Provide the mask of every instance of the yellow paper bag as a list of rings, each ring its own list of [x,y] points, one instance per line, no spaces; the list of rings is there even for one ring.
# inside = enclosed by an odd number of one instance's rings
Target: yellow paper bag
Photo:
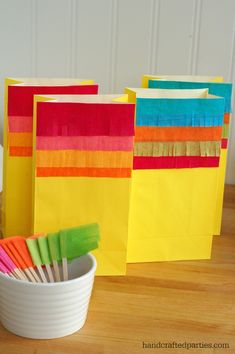
[[[97,275],[124,275],[126,270],[126,262],[131,179],[133,154],[134,114],[134,105],[120,100],[118,95],[99,95],[95,96],[49,96],[55,100],[47,102],[40,102],[35,96],[34,125],[33,174],[33,232],[52,232],[57,230],[82,224],[97,222],[100,226],[101,236],[99,249],[94,252],[98,266]],[[48,113],[51,118],[51,124],[43,124],[47,121]],[[42,151],[47,153],[42,155]]]
[[[218,168],[185,168],[135,169],[135,161],[132,176],[131,200],[130,209],[127,262],[163,261],[190,259],[206,259],[210,258],[216,206],[215,202],[218,185]],[[151,113],[151,100],[164,98],[171,99],[177,98],[182,100],[186,98],[209,99],[213,103],[213,96],[209,95],[207,90],[179,90],[131,89],[127,87],[126,92],[131,102],[136,102],[136,111],[138,111],[138,105],[148,98],[149,112]],[[139,122],[136,117],[136,132],[135,139],[138,139],[138,125],[141,121],[144,110],[139,111]],[[150,120],[150,114],[147,119]]]
[[[31,190],[32,180],[32,151],[33,97],[34,94],[59,93],[79,94],[86,93],[96,94],[98,89],[98,85],[94,84],[93,80],[71,79],[42,79],[38,78],[32,79],[27,79],[6,79],[5,86],[5,106],[4,129],[4,157],[3,180],[3,207],[2,211],[3,229],[3,237],[18,235],[29,236],[31,232],[31,204],[32,194]]]
[[[229,127],[229,118],[231,111],[231,103],[232,83],[223,84],[223,77],[194,76],[166,75],[144,75],[142,78],[142,87],[149,87],[149,82],[158,81],[165,81],[159,85],[156,85],[156,87],[161,88],[166,88],[175,89],[179,87],[183,89],[190,87],[196,89],[200,87],[209,87],[210,93],[226,97],[227,103],[225,107],[225,117],[224,128]],[[222,137],[222,148],[220,161],[220,165],[218,171],[219,175],[218,180],[218,189],[217,196],[215,217],[213,235],[220,235],[221,230],[222,216],[223,201],[225,178],[226,172],[227,150],[227,143],[228,133],[224,133]],[[173,82],[177,82],[174,85]],[[215,82],[215,85],[211,84]],[[152,87],[154,86],[150,85]]]

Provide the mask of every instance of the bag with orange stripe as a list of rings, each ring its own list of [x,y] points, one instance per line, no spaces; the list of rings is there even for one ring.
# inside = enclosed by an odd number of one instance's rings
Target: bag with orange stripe
[[[208,83],[209,80],[216,80],[216,78],[143,76],[143,89],[126,89],[129,102],[136,103],[134,162],[134,170],[132,176],[132,187],[127,262],[138,262],[172,260],[201,259],[207,259],[211,257],[212,235],[220,233],[226,154],[227,125],[231,108],[231,84],[213,83]]]
[[[33,100],[35,94],[72,94],[97,94],[98,90],[98,86],[93,80],[73,79],[60,79],[24,78],[10,79],[5,79],[5,105],[4,128],[4,152],[3,187],[2,228],[3,237],[18,235],[27,236],[31,236],[32,196],[32,151],[33,139],[32,135],[33,131]]]
[[[34,175],[33,198],[33,232],[52,232],[56,230],[83,224],[98,223],[100,227],[101,237],[99,249],[94,251],[98,266],[97,275],[123,275],[126,271],[126,266],[131,177],[133,162],[134,104],[119,101],[119,95],[75,96],[63,97],[35,97],[34,127],[33,171]]]

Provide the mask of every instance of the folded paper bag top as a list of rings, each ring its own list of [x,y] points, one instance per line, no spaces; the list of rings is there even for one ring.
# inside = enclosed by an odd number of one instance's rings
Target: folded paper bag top
[[[223,81],[223,77],[217,76],[206,76],[188,75],[143,75],[142,78],[142,87],[147,88],[149,87],[149,80],[166,80],[183,81],[202,82],[221,82]]]
[[[179,89],[174,89],[170,90],[162,88],[157,90],[153,88],[134,88],[128,87],[126,88],[125,89],[125,93],[128,94],[135,94],[136,99],[137,98],[189,98],[207,98],[208,96],[208,89],[206,88],[194,89],[183,90]]]
[[[226,82],[219,83],[215,82],[200,82],[178,81],[171,81],[153,80],[149,80],[149,87],[150,89],[165,90],[171,91],[180,90],[183,92],[185,91],[192,90],[207,89],[209,93],[210,94],[222,97],[224,97],[225,101],[225,112],[230,113],[232,110],[231,100],[232,92],[232,83]]]

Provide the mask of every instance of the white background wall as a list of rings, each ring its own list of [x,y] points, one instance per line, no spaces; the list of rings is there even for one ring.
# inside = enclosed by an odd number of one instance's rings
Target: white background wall
[[[100,84],[100,93],[123,92],[124,86],[139,86],[141,75],[145,73],[160,74],[184,74],[223,75],[225,80],[235,82],[235,0],[0,0],[0,98],[1,132],[2,130],[3,93],[3,78],[7,76],[80,77],[93,78]],[[230,142],[227,178],[227,183],[235,183],[235,123],[233,122]]]

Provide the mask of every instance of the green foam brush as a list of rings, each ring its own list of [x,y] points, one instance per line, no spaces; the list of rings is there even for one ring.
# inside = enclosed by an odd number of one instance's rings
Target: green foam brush
[[[60,248],[60,254],[62,261],[63,276],[64,280],[68,280],[68,267],[67,263],[68,261],[86,254],[94,249],[98,248],[98,243],[100,239],[100,235],[99,226],[96,222],[91,224],[83,225],[78,227],[67,229],[61,230],[59,234]]]
[[[60,242],[59,232],[55,233],[49,233],[47,236],[50,255],[52,262],[55,274],[55,278],[57,282],[61,281],[58,263],[59,262],[61,261],[61,257]]]
[[[27,238],[26,241],[28,248],[34,264],[36,267],[40,275],[43,282],[47,284],[47,280],[44,273],[42,268],[43,262],[41,258],[40,252],[37,240],[37,236],[34,236]]]
[[[40,252],[41,258],[41,259],[46,268],[47,272],[50,282],[54,282],[54,278],[51,270],[51,266],[52,261],[49,249],[48,239],[46,235],[39,235],[37,238],[37,240]]]

